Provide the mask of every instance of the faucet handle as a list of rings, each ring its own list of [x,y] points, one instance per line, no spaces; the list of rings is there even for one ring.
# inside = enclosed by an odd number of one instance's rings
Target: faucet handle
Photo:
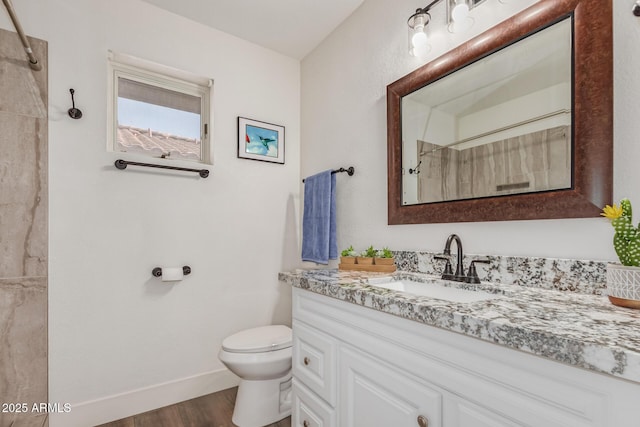
[[[489,264],[491,260],[487,259],[477,259],[471,261],[466,278],[465,277],[465,282],[470,283],[478,284],[481,283],[481,282],[476,270],[475,263],[484,263]]]
[[[442,279],[449,280],[451,280],[454,276],[452,267],[450,259],[451,259],[450,255],[436,255],[435,254],[434,259],[441,260],[445,260],[446,262],[444,271],[442,275]]]

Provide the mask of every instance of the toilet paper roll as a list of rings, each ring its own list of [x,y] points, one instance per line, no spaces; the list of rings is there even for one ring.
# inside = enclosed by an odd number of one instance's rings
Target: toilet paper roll
[[[161,280],[164,282],[179,281],[183,279],[183,267],[162,267],[162,276]]]

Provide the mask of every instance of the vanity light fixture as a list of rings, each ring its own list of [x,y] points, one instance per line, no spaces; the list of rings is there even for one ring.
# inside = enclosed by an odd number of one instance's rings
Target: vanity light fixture
[[[449,11],[448,15],[450,18],[450,20],[456,22],[456,23],[464,21],[468,16],[470,8],[468,0],[448,0],[447,3],[449,7]]]
[[[418,8],[414,14],[409,17],[407,23],[409,30],[409,53],[413,56],[421,56],[425,54],[430,50],[430,46],[428,43],[428,39],[426,31],[426,27],[430,21],[431,17],[428,11],[431,5],[430,5],[422,9]]]
[[[462,32],[470,28],[474,22],[473,18],[469,16],[469,12],[472,6],[476,4],[473,0],[447,0],[447,14],[449,22],[448,27],[449,32],[453,33]]]
[[[434,0],[425,7],[416,9],[415,13],[410,16],[407,22],[409,33],[409,53],[413,56],[422,56],[429,52],[430,46],[428,42],[427,27],[431,19],[429,11],[436,5],[444,0]],[[470,10],[487,0],[445,0],[447,7],[448,30],[452,32],[457,32],[466,30],[474,23],[469,14]]]

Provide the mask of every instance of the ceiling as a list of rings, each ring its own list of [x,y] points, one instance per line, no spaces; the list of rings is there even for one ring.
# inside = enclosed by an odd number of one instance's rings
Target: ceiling
[[[201,0],[143,0],[163,9],[273,50],[294,58],[301,59],[311,51],[365,0]]]

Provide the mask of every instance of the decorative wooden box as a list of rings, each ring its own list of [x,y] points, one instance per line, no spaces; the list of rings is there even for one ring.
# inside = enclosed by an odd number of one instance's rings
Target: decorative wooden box
[[[341,257],[341,261],[338,267],[341,270],[376,272],[396,272],[395,259],[393,258],[373,258],[372,263],[370,258],[368,259],[369,263],[365,263],[358,257]]]

